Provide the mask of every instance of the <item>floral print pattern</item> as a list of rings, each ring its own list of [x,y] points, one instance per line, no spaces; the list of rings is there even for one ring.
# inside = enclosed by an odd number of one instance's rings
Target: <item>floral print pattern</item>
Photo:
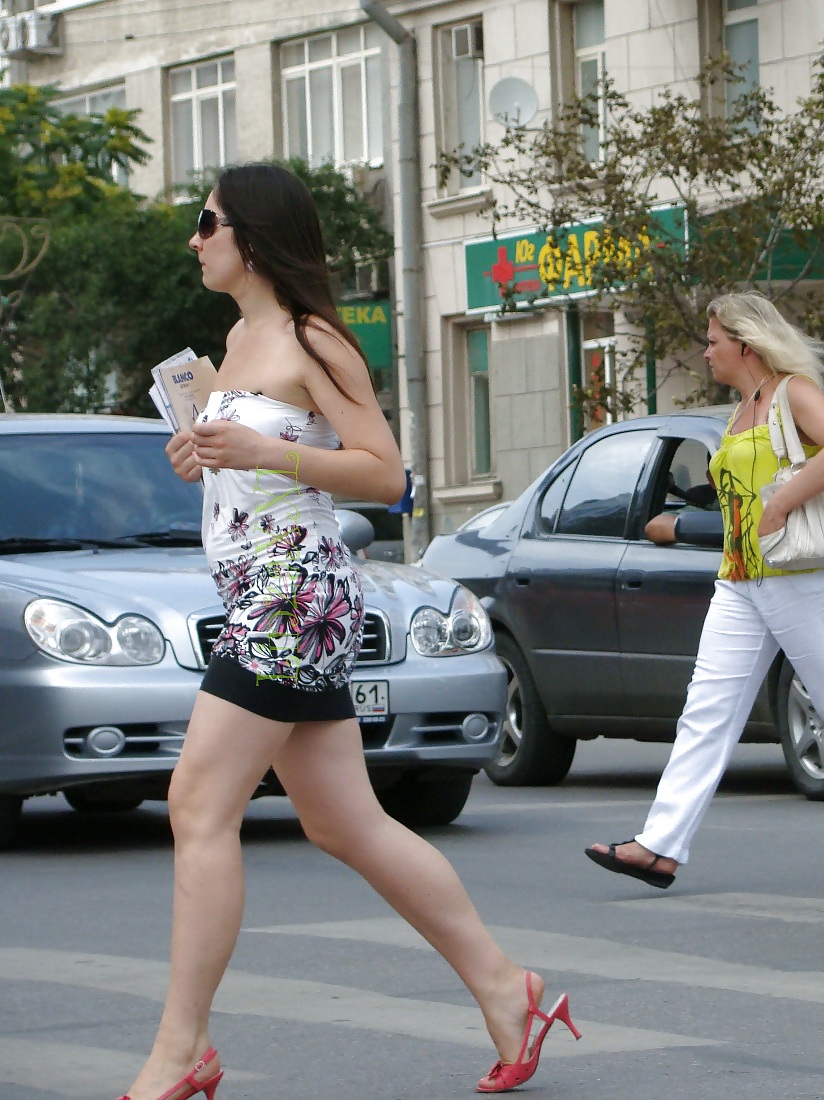
[[[297,689],[314,692],[337,689],[348,684],[361,645],[364,611],[360,582],[338,528],[330,496],[317,488],[276,477],[284,471],[220,471],[204,485],[204,544],[217,588],[227,610],[226,623],[213,647],[213,654],[232,659],[261,679],[277,680]],[[245,423],[269,436],[335,449],[339,443],[325,418],[249,391],[214,392],[200,420],[221,418]],[[261,478],[263,473],[272,475],[270,481]]]

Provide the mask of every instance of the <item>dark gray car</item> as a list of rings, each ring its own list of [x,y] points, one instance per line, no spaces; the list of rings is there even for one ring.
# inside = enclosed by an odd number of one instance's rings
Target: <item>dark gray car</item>
[[[605,736],[650,741],[672,741],[691,675],[700,634],[720,559],[721,513],[697,510],[692,502],[707,504],[706,470],[710,454],[717,449],[731,409],[720,408],[641,418],[599,429],[574,445],[544,474],[487,525],[434,539],[421,559],[424,567],[460,581],[480,596],[492,619],[497,651],[509,670],[508,711],[502,754],[485,770],[499,784],[550,784],[562,781],[571,766],[577,739]],[[746,727],[744,741],[780,741],[793,782],[810,799],[824,799],[824,726],[790,664],[780,654],[769,672]],[[684,514],[678,528],[683,542],[657,546],[643,536],[646,520],[665,511]]]
[[[128,810],[146,799],[164,799],[213,641],[223,625],[224,611],[208,571],[200,540],[201,490],[176,478],[163,450],[169,433],[161,422],[108,416],[39,416],[20,414],[0,417],[0,702],[0,847],[12,840],[24,798],[61,791],[77,811]],[[358,560],[365,600],[365,636],[351,687],[362,730],[366,763],[379,800],[391,814],[412,825],[447,824],[461,812],[474,774],[498,754],[506,687],[505,670],[493,652],[490,621],[475,595],[453,582],[404,565]],[[361,516],[342,513],[344,534],[353,550],[367,545],[373,529]],[[284,793],[272,772],[262,782],[259,794]]]

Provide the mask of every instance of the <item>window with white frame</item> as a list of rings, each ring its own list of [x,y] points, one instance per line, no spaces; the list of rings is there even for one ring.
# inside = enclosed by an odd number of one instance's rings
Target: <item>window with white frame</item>
[[[124,84],[59,99],[55,104],[58,111],[65,115],[103,115],[111,108],[126,109],[126,93]],[[112,179],[121,186],[128,186],[128,169],[112,161],[111,168]]]
[[[480,144],[483,134],[483,27],[480,18],[438,30],[437,53],[439,61],[440,119],[442,148],[449,152],[460,150],[467,153]],[[472,176],[465,176],[453,171],[449,177],[448,190],[452,194],[463,188],[478,186],[482,181],[481,173],[477,169]]]
[[[593,97],[597,104],[598,121],[584,127],[582,132],[583,150],[590,163],[599,160],[605,135],[605,116],[603,92],[603,82],[605,73],[604,32],[604,0],[581,0],[573,6],[576,80],[577,95]]]
[[[169,95],[171,126],[172,180],[173,184],[185,184],[205,169],[227,165],[237,160],[237,139],[234,59],[229,57],[169,70]]]
[[[737,96],[751,91],[759,85],[759,31],[757,5],[757,0],[724,0],[724,48],[743,80],[727,84],[727,110],[729,114],[732,103]]]
[[[298,157],[315,166],[328,161],[338,166],[365,163],[375,167],[383,164],[383,88],[380,31],[374,24],[368,23],[337,30],[331,33],[283,43],[280,48],[283,118],[284,152],[287,157]]]
[[[489,340],[489,328],[475,328],[466,331],[467,353],[466,357],[468,377],[469,419],[471,442],[469,457],[469,472],[471,477],[481,477],[492,473],[490,395],[488,354]]]

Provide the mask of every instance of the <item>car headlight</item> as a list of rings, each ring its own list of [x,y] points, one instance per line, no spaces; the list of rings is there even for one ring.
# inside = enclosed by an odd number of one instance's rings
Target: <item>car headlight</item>
[[[488,615],[476,596],[466,588],[460,586],[454,595],[448,616],[433,607],[425,607],[418,610],[412,618],[410,633],[414,647],[421,656],[450,656],[477,652],[488,647],[492,640],[492,629]]]
[[[150,621],[142,616],[130,614],[122,616],[111,626],[84,609],[57,600],[36,599],[25,608],[24,623],[30,637],[39,648],[51,656],[74,663],[119,666],[156,664],[163,658],[166,643],[159,629]]]

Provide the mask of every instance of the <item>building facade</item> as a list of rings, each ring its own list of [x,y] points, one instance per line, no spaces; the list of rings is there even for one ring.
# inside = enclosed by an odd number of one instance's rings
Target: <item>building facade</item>
[[[605,72],[637,106],[648,106],[665,86],[695,97],[701,60],[724,49],[744,68],[745,81],[770,87],[779,106],[788,111],[810,90],[812,67],[824,40],[824,4],[816,0],[413,0],[386,6],[415,40],[419,115],[414,154],[419,165],[421,257],[397,255],[392,300],[376,312],[393,314],[396,355],[386,367],[386,385],[400,405],[400,439],[407,458],[419,424],[408,412],[404,357],[404,265],[421,263],[427,457],[414,507],[430,532],[448,531],[488,504],[517,495],[585,429],[570,399],[571,386],[599,372],[608,379],[617,344],[610,313],[596,309],[582,286],[560,285],[536,310],[501,316],[496,286],[506,272],[522,271],[524,287],[534,280],[534,226],[505,224],[493,241],[487,214],[493,190],[482,177],[438,179],[438,151],[503,136],[497,113],[510,100],[534,112],[533,123],[556,118],[571,94],[591,92]],[[93,111],[113,102],[141,109],[139,123],[153,140],[151,162],[132,171],[131,186],[145,195],[167,192],[204,167],[263,157],[297,156],[349,166],[363,186],[385,197],[389,221],[397,228],[402,213],[398,161],[411,151],[399,148],[398,112],[403,98],[397,47],[357,3],[343,1],[330,12],[317,0],[157,0],[151,4],[130,0],[4,0],[0,40],[11,63],[10,78],[60,84],[68,108]],[[368,325],[374,287],[365,272],[364,298],[348,305],[347,322]],[[595,124],[581,138],[596,159],[601,134]],[[673,382],[657,394],[659,411],[680,396]],[[19,42],[28,20],[29,49]]]

